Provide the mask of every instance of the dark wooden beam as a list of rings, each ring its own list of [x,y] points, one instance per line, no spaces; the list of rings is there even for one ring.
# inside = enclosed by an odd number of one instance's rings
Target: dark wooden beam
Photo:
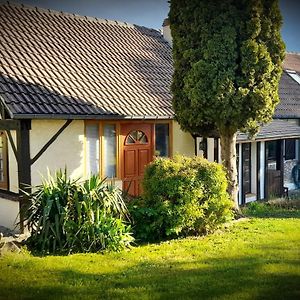
[[[71,124],[72,120],[67,120],[63,126],[56,132],[42,148],[35,156],[35,157],[31,159],[30,163],[31,165],[35,163],[40,157],[49,147],[58,137],[67,127]]]
[[[30,152],[30,134],[29,134],[31,127],[31,120],[22,120],[20,123],[20,129],[17,130],[17,143],[18,171],[19,191],[21,195],[20,204],[20,223],[21,231],[24,232],[24,223],[23,210],[26,203],[26,197],[24,197],[23,191],[27,191],[30,192],[31,180],[31,175]]]
[[[0,130],[8,130],[6,131],[12,130],[16,130],[20,129],[20,120],[3,119],[1,119],[0,122]]]

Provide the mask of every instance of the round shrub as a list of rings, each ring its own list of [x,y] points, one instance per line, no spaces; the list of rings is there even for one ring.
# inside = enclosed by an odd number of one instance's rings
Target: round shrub
[[[169,237],[204,234],[215,230],[222,224],[232,218],[232,203],[226,191],[227,185],[226,174],[222,166],[216,163],[212,163],[200,157],[195,157],[191,158],[182,156],[176,156],[172,159],[166,158],[158,158],[146,167],[143,183],[144,192],[142,200],[137,200],[130,204],[130,210],[136,224],[135,229],[137,238],[143,240],[157,240]]]

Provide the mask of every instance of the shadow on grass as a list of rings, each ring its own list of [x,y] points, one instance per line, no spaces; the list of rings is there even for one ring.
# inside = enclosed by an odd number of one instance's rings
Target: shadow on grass
[[[255,211],[251,211],[247,209],[245,209],[244,212],[245,216],[249,217],[264,218],[272,218],[285,219],[294,218],[299,219],[300,217],[300,210],[289,210],[283,209],[269,210]]]
[[[143,299],[147,298],[156,299],[209,299],[213,298],[242,299],[300,299],[300,276],[288,274],[280,271],[286,265],[286,269],[297,261],[281,260],[267,261],[249,256],[248,258],[216,259],[175,262],[167,261],[163,264],[146,261],[114,273],[101,273],[101,265],[99,265],[100,272],[96,274],[82,273],[71,269],[63,270],[53,270],[43,276],[49,276],[49,281],[43,285],[38,284],[38,278],[32,278],[32,282],[22,283],[13,286],[0,282],[1,291],[0,299],[59,299],[63,298],[86,299]],[[42,274],[37,274],[39,278]]]

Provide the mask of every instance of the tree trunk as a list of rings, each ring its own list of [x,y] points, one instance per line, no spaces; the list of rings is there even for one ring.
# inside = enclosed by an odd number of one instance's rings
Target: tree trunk
[[[224,130],[224,132],[220,132],[221,154],[222,162],[227,172],[228,184],[227,192],[228,192],[234,204],[234,208],[237,214],[240,214],[240,210],[238,202],[238,186],[237,175],[236,152],[236,132],[233,133],[228,130]]]

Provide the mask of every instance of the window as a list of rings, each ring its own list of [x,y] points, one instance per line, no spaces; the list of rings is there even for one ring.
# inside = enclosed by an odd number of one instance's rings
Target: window
[[[125,145],[138,144],[147,144],[148,142],[147,136],[146,136],[144,132],[138,130],[136,131],[137,130],[130,132],[126,138],[125,143]]]
[[[200,139],[199,146],[199,150],[200,154],[202,150],[203,156],[203,157],[207,159],[208,155],[208,151],[207,138],[201,137]]]
[[[6,135],[4,131],[1,131],[0,134],[0,188],[5,189],[7,189],[7,142]]]
[[[155,154],[156,156],[167,157],[170,155],[169,150],[169,125],[167,124],[155,124]]]
[[[299,85],[300,83],[300,77],[296,72],[291,70],[290,70],[285,71],[288,73],[290,77],[292,77]]]
[[[117,176],[116,167],[116,162],[117,156],[116,158],[117,153],[116,148],[117,147],[116,140],[116,125],[114,124],[104,124],[103,129],[103,150],[104,154],[103,159],[103,176],[106,177],[110,178],[114,178]]]
[[[99,174],[99,154],[100,156],[99,149],[99,128],[97,124],[88,124],[86,127],[86,169],[88,176],[92,175]]]
[[[296,158],[296,140],[294,139],[286,139],[285,142],[285,160],[291,160]]]
[[[270,141],[266,142],[266,150],[267,168],[269,170],[281,170],[281,155],[282,145],[281,140],[277,140],[273,141]]]
[[[251,144],[249,143],[243,143],[242,146],[242,188],[243,196],[244,198],[246,194],[251,192]]]

